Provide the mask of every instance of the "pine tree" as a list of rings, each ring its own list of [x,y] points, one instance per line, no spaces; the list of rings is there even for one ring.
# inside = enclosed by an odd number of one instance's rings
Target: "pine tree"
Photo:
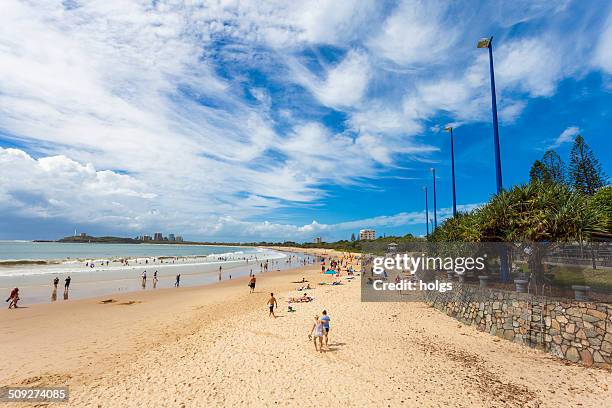
[[[565,164],[557,152],[553,150],[547,150],[544,154],[541,162],[545,168],[550,181],[554,183],[565,183],[566,178],[565,173],[566,173]]]
[[[593,195],[596,191],[607,183],[607,176],[603,171],[599,162],[590,148],[585,142],[582,136],[578,135],[575,140],[570,155],[570,170],[569,175],[571,184],[576,190],[589,195]]]
[[[546,168],[540,160],[536,160],[533,164],[531,168],[529,173],[531,182],[548,182],[550,179]]]
[[[352,233],[351,238],[351,242],[354,242],[356,239],[355,235],[356,234]]]

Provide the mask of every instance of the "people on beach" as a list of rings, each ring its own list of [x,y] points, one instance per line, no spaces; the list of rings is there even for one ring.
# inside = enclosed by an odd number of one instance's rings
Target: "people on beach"
[[[177,287],[177,289],[180,285],[180,274],[177,274],[176,276],[175,287]]]
[[[9,297],[7,298],[6,302],[10,302],[9,303],[8,309],[14,308],[18,308],[19,294],[19,290],[16,286],[10,293]]]
[[[323,323],[324,335],[324,339],[325,347],[328,348],[328,338],[330,327],[330,318],[328,315],[326,310],[322,310],[322,315],[320,319]]]
[[[158,281],[158,277],[157,276],[158,272],[157,269],[154,273],[153,278],[153,288],[157,288],[156,287]]]
[[[256,283],[256,277],[253,275],[252,274],[250,281],[249,280],[250,293],[253,293],[255,289]]]
[[[142,288],[144,289],[146,287],[146,283],[147,277],[146,270],[144,270],[142,274]]]
[[[65,283],[64,288],[66,293],[69,289],[69,288],[71,281],[71,277],[69,276],[67,276],[66,280],[65,278]]]
[[[274,293],[270,293],[270,297],[268,300],[267,304],[269,308],[269,316],[276,318],[275,314],[274,313],[274,308],[277,307],[278,307],[277,301],[273,294]]]
[[[317,352],[323,352],[323,332],[324,332],[323,328],[324,326],[318,315],[315,315],[314,319],[314,323],[312,326],[308,335],[309,340],[313,340],[314,345]],[[318,345],[316,344],[318,340]]]
[[[57,289],[57,288],[59,281],[59,277],[56,276],[53,281],[54,288]]]

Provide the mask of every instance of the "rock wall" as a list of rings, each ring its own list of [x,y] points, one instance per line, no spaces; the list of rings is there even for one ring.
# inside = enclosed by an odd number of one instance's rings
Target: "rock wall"
[[[464,323],[475,326],[480,330],[514,342],[539,348],[563,359],[589,366],[612,368],[612,306],[607,304],[549,298],[495,289],[483,288],[474,285],[455,283],[453,292],[428,292],[426,299],[429,304]]]

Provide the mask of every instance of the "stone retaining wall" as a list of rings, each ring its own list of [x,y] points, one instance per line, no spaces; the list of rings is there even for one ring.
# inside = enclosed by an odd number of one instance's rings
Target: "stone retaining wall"
[[[549,298],[495,289],[483,288],[473,285],[455,283],[453,291],[443,293],[435,292],[427,292],[427,303],[466,324],[475,326],[480,330],[514,342],[539,348],[561,358],[588,366],[596,366],[610,369],[612,365],[612,307],[607,304]]]

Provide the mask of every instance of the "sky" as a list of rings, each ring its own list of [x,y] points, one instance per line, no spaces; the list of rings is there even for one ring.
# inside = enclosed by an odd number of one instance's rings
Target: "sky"
[[[472,210],[488,200],[496,191],[488,52],[475,46],[479,38],[492,35],[504,188],[528,181],[529,166],[551,147],[567,162],[573,138],[580,133],[598,156],[605,171],[612,175],[610,125],[612,116],[612,3],[606,0],[418,1],[321,0],[317,1],[28,1],[3,0],[0,16],[0,239],[55,239],[78,232],[100,235],[134,236],[158,231],[179,234],[190,240],[229,241],[348,239],[361,228],[375,228],[378,235],[425,234],[424,187],[429,187],[429,209],[433,208],[431,167],[436,169],[438,222],[451,215],[450,140],[444,126],[454,127],[457,203],[460,210]]]

